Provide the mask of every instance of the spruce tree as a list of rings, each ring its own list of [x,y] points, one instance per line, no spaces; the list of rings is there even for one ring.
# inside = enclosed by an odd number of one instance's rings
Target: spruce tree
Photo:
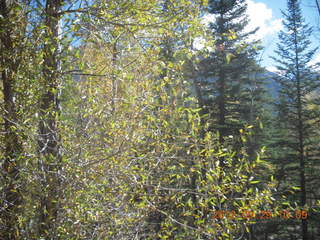
[[[213,15],[215,19],[209,26],[211,32],[215,41],[215,48],[209,55],[209,57],[203,60],[200,65],[201,73],[198,79],[198,89],[201,94],[202,110],[203,114],[208,116],[209,130],[215,132],[219,132],[219,139],[222,144],[227,136],[237,136],[241,128],[245,125],[251,125],[256,126],[255,132],[246,143],[249,159],[254,158],[257,151],[262,146],[262,133],[259,129],[258,121],[261,121],[264,102],[264,82],[263,78],[259,77],[263,70],[257,63],[257,56],[260,49],[258,40],[251,40],[257,29],[250,31],[246,31],[249,20],[246,14],[247,8],[247,3],[243,0],[211,0],[209,3],[208,12]]]
[[[309,194],[312,186],[308,184],[310,177],[308,173],[314,166],[310,165],[311,161],[310,156],[311,141],[314,136],[314,128],[312,123],[317,116],[317,113],[308,107],[309,102],[308,97],[319,87],[310,63],[317,50],[312,48],[310,39],[313,29],[306,24],[301,12],[299,1],[295,0],[288,0],[287,5],[287,11],[283,12],[284,20],[283,22],[285,29],[279,33],[279,41],[278,48],[275,52],[277,57],[272,58],[276,61],[279,74],[277,80],[281,85],[280,96],[281,100],[278,105],[279,113],[279,119],[283,122],[282,126],[287,130],[287,137],[282,142],[287,150],[286,152],[285,161],[280,163],[284,166],[283,170],[288,177],[283,182],[283,186],[295,184],[299,186],[300,207],[303,208],[307,205],[313,204]],[[308,236],[308,221],[302,218],[301,222],[302,240],[311,239]]]
[[[247,8],[247,3],[243,0],[210,0],[209,5],[208,12],[214,16],[214,21],[208,25],[215,41],[215,47],[208,57],[201,62],[200,67],[200,75],[195,83],[200,106],[205,117],[205,121],[209,126],[209,131],[219,133],[219,140],[227,149],[231,145],[237,150],[237,154],[236,158],[240,157],[242,153],[241,149],[245,149],[248,163],[253,163],[259,148],[261,148],[262,143],[265,139],[265,132],[260,129],[258,122],[265,119],[263,110],[266,104],[266,90],[264,87],[264,79],[260,73],[264,72],[258,64],[256,59],[260,49],[258,40],[252,40],[257,29],[250,31],[246,31],[249,20],[246,14]],[[253,132],[249,138],[244,142],[239,135],[239,131],[246,125],[254,125]],[[226,158],[222,157],[219,160],[220,166],[227,172],[233,171],[226,165]],[[222,209],[227,208],[227,204],[225,204],[219,208]],[[223,182],[224,177],[220,177],[219,182]],[[250,235],[255,235],[252,227]],[[231,164],[232,168],[236,166]]]
[[[215,40],[215,49],[208,58],[204,60],[202,65],[203,69],[201,84],[202,95],[205,97],[204,107],[209,114],[212,128],[212,130],[218,130],[221,141],[225,136],[237,134],[239,129],[246,123],[252,123],[258,114],[250,109],[252,101],[252,92],[262,88],[256,86],[257,80],[252,74],[260,70],[255,60],[259,50],[254,46],[259,42],[256,41],[248,42],[247,38],[253,35],[257,31],[246,32],[245,29],[248,23],[248,18],[246,14],[247,6],[246,1],[242,0],[236,0],[232,1],[224,0],[213,0],[209,2],[209,12],[215,16],[215,21],[209,24]]]

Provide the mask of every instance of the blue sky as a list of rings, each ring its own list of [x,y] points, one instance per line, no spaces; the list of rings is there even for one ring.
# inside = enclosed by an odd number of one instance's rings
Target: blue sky
[[[261,64],[270,70],[274,70],[274,64],[272,59],[269,57],[272,56],[276,48],[276,44],[278,41],[277,33],[281,30],[282,26],[281,21],[282,17],[281,10],[285,10],[287,6],[287,0],[248,0],[248,14],[251,20],[251,26],[259,26],[261,29],[257,37],[261,39],[264,47],[261,57]],[[314,0],[300,0],[301,4],[303,15],[307,22],[312,26],[316,26],[319,21],[319,17],[316,9]],[[319,44],[320,32],[314,31],[312,39],[314,48]],[[317,53],[314,60],[316,61],[320,61],[320,54]]]
[[[247,31],[252,30],[259,26],[260,30],[252,37],[255,39],[261,39],[264,49],[259,57],[260,64],[266,68],[271,71],[276,71],[273,60],[269,57],[274,55],[274,50],[276,50],[276,45],[278,41],[278,35],[279,31],[283,28],[282,21],[283,16],[282,15],[281,10],[286,10],[287,6],[287,0],[247,0],[248,6],[247,13],[249,17],[250,21]],[[315,7],[315,0],[300,0],[303,15],[307,22],[312,26],[320,26],[320,16],[318,16],[317,10]],[[314,31],[312,39],[313,47],[318,47],[320,40],[320,30],[318,31]],[[204,24],[214,20],[214,18],[210,15],[204,15]],[[314,62],[320,62],[320,51],[315,55]]]

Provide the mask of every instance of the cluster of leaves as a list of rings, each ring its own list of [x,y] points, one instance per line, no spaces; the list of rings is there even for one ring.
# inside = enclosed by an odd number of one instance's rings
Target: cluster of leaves
[[[19,71],[1,63],[1,71],[15,70],[13,89],[17,98],[15,103],[18,107],[15,125],[19,127],[22,149],[19,158],[13,159],[19,172],[16,185],[22,200],[15,211],[1,207],[2,212],[7,211],[15,217],[14,227],[9,229],[10,239],[221,239],[233,239],[244,235],[252,221],[238,217],[234,219],[214,219],[214,210],[257,211],[272,205],[271,190],[274,186],[267,181],[258,185],[258,179],[266,165],[259,157],[249,159],[245,142],[251,130],[250,126],[221,143],[218,136],[209,131],[198,106],[197,100],[192,97],[190,82],[185,71],[186,63],[193,58],[194,53],[190,47],[194,39],[204,33],[198,17],[206,1],[181,0],[177,1],[142,1],[96,1],[73,3],[65,2],[49,17],[44,14],[44,5],[36,1],[16,10],[27,15],[24,35],[19,36],[21,49],[7,48],[8,54],[18,50],[17,55],[22,57]],[[50,129],[57,138],[59,152],[44,157],[39,128],[48,127],[53,121],[56,129]],[[69,27],[62,27],[60,34],[54,37],[50,28],[50,17],[57,17]],[[3,187],[0,200],[5,206],[7,193]],[[1,168],[5,160],[6,149],[1,149]],[[46,12],[54,1],[47,0]],[[50,103],[45,93],[53,97]],[[5,120],[6,115],[1,113],[1,121]],[[50,227],[43,228],[44,223],[50,223]],[[1,141],[5,140],[5,134],[1,134]],[[1,102],[7,100],[1,94]],[[8,219],[1,218],[6,225]],[[10,17],[14,24],[16,18]]]

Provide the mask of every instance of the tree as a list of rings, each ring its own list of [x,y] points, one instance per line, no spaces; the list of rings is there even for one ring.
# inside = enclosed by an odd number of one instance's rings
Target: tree
[[[279,33],[279,43],[275,58],[273,58],[278,65],[277,67],[279,71],[280,76],[277,80],[281,86],[280,94],[282,99],[279,105],[279,110],[281,114],[281,119],[286,126],[288,134],[288,139],[286,139],[288,151],[286,155],[287,160],[287,164],[292,164],[286,168],[287,174],[291,176],[288,183],[291,184],[296,183],[300,189],[300,208],[305,208],[309,201],[310,186],[308,186],[308,169],[313,168],[310,164],[310,141],[314,133],[314,128],[310,122],[316,118],[317,113],[307,108],[308,105],[307,96],[318,89],[319,85],[310,65],[310,61],[318,49],[311,49],[310,37],[313,30],[304,22],[298,0],[288,0],[287,5],[287,11],[283,12],[285,29]],[[308,221],[302,218],[301,223],[302,238],[305,240],[309,239],[308,226]]]
[[[0,49],[1,53],[0,60],[0,67],[2,87],[3,107],[1,107],[3,113],[1,121],[4,125],[4,129],[5,134],[3,138],[4,150],[3,155],[0,153],[2,174],[1,179],[3,184],[1,204],[2,208],[0,212],[1,219],[0,238],[7,239],[17,239],[19,228],[17,223],[22,210],[22,184],[20,174],[23,158],[23,152],[21,122],[19,117],[20,113],[19,102],[19,81],[22,77],[21,69],[24,62],[24,45],[26,37],[25,32],[27,24],[27,18],[26,13],[22,7],[22,3],[3,0],[0,3]]]
[[[237,210],[250,206],[252,210],[271,201],[268,186],[260,192],[253,187],[255,174],[253,170],[262,163],[257,159],[251,162],[246,161],[245,150],[241,149],[241,157],[235,157],[235,150],[230,142],[227,149],[220,145],[213,134],[209,133],[200,138],[200,117],[194,100],[188,97],[190,89],[183,71],[184,64],[192,52],[188,44],[198,31],[195,17],[198,13],[199,3],[194,1],[167,1],[169,9],[164,13],[159,1],[137,1],[134,8],[125,7],[118,23],[111,26],[106,23],[116,20],[104,11],[96,12],[90,16],[90,22],[81,23],[85,30],[90,30],[79,62],[84,62],[83,77],[72,88],[79,93],[70,99],[68,118],[71,127],[64,141],[70,143],[66,146],[72,157],[66,167],[72,177],[68,182],[68,198],[65,203],[69,211],[66,218],[72,223],[63,226],[68,230],[63,233],[67,238],[145,239],[188,238],[221,239],[225,236],[241,235],[247,225],[246,221],[213,218],[212,206],[225,202],[225,205]],[[218,166],[216,159],[226,158],[231,171],[225,172]],[[121,9],[121,2],[108,2],[108,13]],[[142,17],[136,13],[136,8],[143,11]],[[225,174],[225,178],[218,185],[218,179]],[[203,177],[203,168],[207,168],[207,175]],[[238,167],[231,168],[231,163]],[[149,16],[149,9],[153,9]],[[170,44],[166,42],[170,37]]]
[[[214,15],[214,21],[208,25],[215,41],[215,47],[204,60],[200,63],[200,75],[197,80],[196,87],[199,100],[206,123],[210,126],[208,130],[213,132],[218,131],[219,135],[219,140],[222,145],[229,137],[234,138],[233,144],[235,149],[239,146],[239,151],[236,150],[237,154],[241,155],[241,149],[244,149],[246,161],[250,162],[254,162],[260,149],[267,139],[267,132],[261,127],[268,122],[266,112],[268,101],[264,81],[262,74],[263,70],[258,64],[256,59],[260,49],[258,40],[248,40],[253,39],[257,29],[250,31],[245,31],[249,21],[246,13],[247,9],[247,5],[246,1],[236,0],[213,0],[209,2],[208,12]],[[246,137],[245,142],[239,141],[239,132],[246,124],[253,128],[249,136]],[[271,164],[266,164],[260,169],[254,169],[258,172],[271,172]],[[219,160],[223,169],[225,160],[222,156]],[[226,167],[224,173],[232,170]],[[254,231],[250,230],[251,237],[254,235]],[[230,147],[228,142],[225,147]],[[268,181],[262,177],[263,181]]]
[[[215,49],[208,58],[203,61],[204,69],[203,79],[201,83],[203,94],[206,98],[205,108],[208,109],[212,123],[212,128],[218,130],[220,135],[221,141],[225,136],[237,134],[238,130],[242,127],[244,123],[252,123],[255,118],[249,114],[253,112],[248,105],[247,97],[252,98],[248,94],[249,87],[255,86],[252,76],[258,69],[255,59],[258,52],[254,45],[258,43],[257,41],[248,42],[246,39],[254,34],[256,30],[249,32],[245,32],[245,28],[249,22],[246,14],[247,6],[246,1],[239,0],[235,1],[217,0],[213,0],[209,2],[209,12],[215,16],[214,22],[209,24],[215,41]],[[243,112],[248,112],[247,117]]]
[[[39,150],[39,169],[41,173],[41,183],[42,193],[40,205],[39,224],[39,236],[52,238],[56,234],[55,230],[59,207],[59,203],[62,196],[60,191],[61,171],[61,162],[62,160],[58,122],[58,118],[60,114],[59,98],[60,84],[60,64],[59,21],[61,16],[59,12],[61,11],[64,2],[60,0],[48,0],[45,2],[44,15],[44,22],[43,24],[45,33],[43,40],[43,68],[42,70],[43,78],[41,82],[41,91],[39,113],[40,120],[39,123],[39,136],[38,140]]]
[[[26,8],[29,18],[20,17],[21,9],[14,1],[9,18],[2,11],[0,17],[1,57],[1,82],[6,86],[0,94],[5,111],[1,114],[4,131],[0,131],[1,168],[5,185],[1,185],[1,223],[5,223],[5,229],[1,229],[1,239],[224,239],[234,239],[243,237],[252,221],[241,212],[257,211],[272,204],[270,182],[257,183],[265,164],[258,154],[256,158],[249,158],[246,144],[251,128],[241,129],[234,136],[226,138],[222,144],[218,136],[208,129],[197,101],[192,96],[187,74],[188,63],[193,61],[195,52],[191,48],[191,42],[203,32],[199,17],[206,0],[159,0],[77,1],[47,0],[43,1],[27,1],[31,8]],[[14,198],[20,200],[9,206],[2,205]],[[74,36],[80,39],[80,43],[72,42]],[[14,44],[5,45],[9,38]],[[9,168],[5,167],[10,163],[15,163]]]
[[[320,14],[320,4],[318,0],[315,0],[316,5],[318,12],[319,16]]]

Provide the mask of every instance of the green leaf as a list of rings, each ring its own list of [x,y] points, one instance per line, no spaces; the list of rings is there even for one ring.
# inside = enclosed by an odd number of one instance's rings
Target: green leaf
[[[226,62],[228,65],[231,61],[234,56],[235,58],[235,55],[231,53],[227,53],[226,58]]]
[[[258,180],[254,181],[250,181],[250,184],[256,184],[260,182],[261,181],[256,181]]]

